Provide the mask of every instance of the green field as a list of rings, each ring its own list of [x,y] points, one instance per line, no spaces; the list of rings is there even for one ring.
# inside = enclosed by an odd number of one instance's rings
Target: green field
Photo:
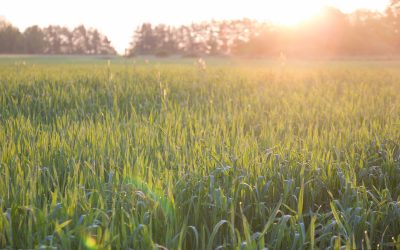
[[[292,62],[215,59],[206,59],[207,69],[196,66],[193,59],[143,59],[99,58],[21,57],[0,57],[0,248],[73,249],[331,249],[400,249],[400,63],[395,61],[372,61]]]

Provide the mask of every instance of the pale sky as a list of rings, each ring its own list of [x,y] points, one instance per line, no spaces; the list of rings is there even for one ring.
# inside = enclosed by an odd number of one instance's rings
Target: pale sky
[[[247,18],[270,21],[290,25],[316,15],[321,8],[326,5],[331,5],[347,13],[360,8],[383,11],[390,0],[256,0],[204,0],[200,1],[186,0],[144,0],[140,1],[116,0],[111,1],[95,0],[0,0],[0,16],[5,18],[23,31],[26,27],[36,24],[42,27],[52,24],[66,26],[70,28],[83,24],[87,27],[93,27],[108,36],[119,53],[123,53],[124,49],[128,47],[137,26],[144,22],[150,22],[154,24],[162,23],[176,25],[213,19],[219,20],[225,19]]]

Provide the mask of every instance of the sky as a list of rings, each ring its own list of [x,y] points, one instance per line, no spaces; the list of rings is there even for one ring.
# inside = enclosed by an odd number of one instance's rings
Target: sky
[[[124,49],[128,47],[137,26],[144,22],[150,22],[154,24],[163,23],[171,25],[188,24],[201,21],[214,19],[218,20],[243,18],[245,17],[262,21],[270,21],[285,25],[292,25],[318,14],[322,7],[327,5],[335,7],[346,13],[359,9],[368,9],[376,11],[383,11],[388,4],[389,0],[244,0],[203,0],[199,1],[187,0],[116,0],[110,1],[94,0],[0,0],[0,15],[23,31],[27,27],[36,24],[42,27],[52,24],[66,26],[70,28],[83,24],[87,27],[94,27],[107,36],[119,53],[123,53]]]

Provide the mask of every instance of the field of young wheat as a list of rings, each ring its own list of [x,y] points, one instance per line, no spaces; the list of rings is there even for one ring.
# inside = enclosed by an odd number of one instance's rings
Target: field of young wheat
[[[375,62],[296,63],[210,64],[205,67],[190,63],[135,63],[131,60],[107,64],[106,60],[94,63],[64,63],[60,60],[47,63],[14,59],[3,61],[0,67],[0,248],[71,249],[230,249],[374,249],[400,248],[400,64],[395,62]]]

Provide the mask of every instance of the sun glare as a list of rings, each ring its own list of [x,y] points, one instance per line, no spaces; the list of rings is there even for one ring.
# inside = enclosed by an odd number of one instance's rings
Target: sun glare
[[[168,1],[156,0],[141,1],[115,0],[110,3],[104,0],[90,0],[84,1],[78,0],[60,1],[48,0],[41,0],[39,5],[37,1],[23,0],[7,0],[1,1],[0,15],[22,30],[36,24],[42,27],[46,27],[51,24],[65,26],[72,28],[81,24],[98,29],[108,36],[112,43],[120,53],[124,53],[125,49],[131,41],[134,30],[144,22],[156,24],[162,23],[177,26],[209,20],[230,20],[246,18],[273,23],[284,26],[295,26],[319,17],[325,6],[331,6],[345,13],[350,13],[360,8],[383,12],[391,0],[259,0],[232,1],[228,0],[204,0],[199,4],[193,5],[197,1],[179,0],[172,0]],[[96,3],[96,11],[92,11],[94,2]],[[74,18],[70,18],[73,12]]]
[[[321,14],[324,6],[320,2],[311,0],[305,1],[291,1],[285,0],[287,1],[281,1],[273,3],[275,4],[270,5],[269,10],[265,14],[268,19],[272,22],[279,25],[288,26],[295,26],[312,19],[316,17]]]

